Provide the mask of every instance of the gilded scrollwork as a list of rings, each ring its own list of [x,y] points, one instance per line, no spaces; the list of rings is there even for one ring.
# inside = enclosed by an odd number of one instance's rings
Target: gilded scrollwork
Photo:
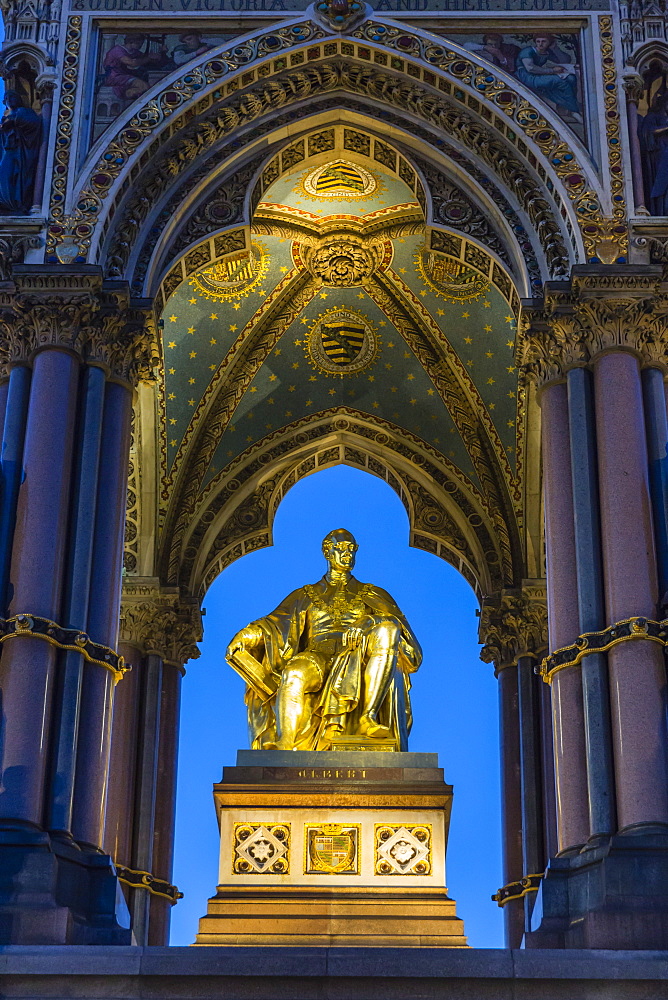
[[[197,158],[201,158],[234,129],[290,102],[297,94],[301,100],[342,88],[353,93],[360,93],[412,112],[448,134],[456,134],[469,150],[483,159],[521,201],[541,239],[553,275],[563,273],[563,261],[569,259],[560,226],[560,196],[555,193],[556,203],[550,203],[548,192],[536,183],[520,156],[502,137],[461,105],[453,92],[449,99],[431,94],[426,101],[423,86],[414,79],[389,75],[370,65],[359,66],[349,61],[307,62],[299,69],[275,76],[270,86],[266,79],[229,99],[224,109],[209,103],[209,115],[196,126],[172,127],[180,145],[166,144],[164,153],[151,159],[153,192],[172,181]],[[585,176],[577,172],[577,161],[566,143],[525,100],[526,107],[516,107],[513,120],[535,140],[557,174],[562,173],[569,197],[576,201],[579,215],[591,230],[603,216],[597,194],[586,186]],[[86,211],[99,214],[107,189],[142,140],[162,124],[166,108],[159,103],[136,116],[109,147],[93,174],[98,184],[83,192],[78,202],[82,219],[75,213],[68,227],[85,222]],[[206,67],[189,71],[188,83],[175,93],[179,108],[189,97],[189,90],[207,82]],[[507,89],[489,74],[490,98],[500,99]],[[461,54],[448,52],[443,65],[435,68],[448,73],[450,63]]]

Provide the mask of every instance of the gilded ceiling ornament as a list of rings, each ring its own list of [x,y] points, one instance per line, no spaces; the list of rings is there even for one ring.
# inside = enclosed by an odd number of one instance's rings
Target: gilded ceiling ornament
[[[453,302],[467,302],[480,298],[489,288],[489,281],[475,269],[450,256],[423,247],[417,254],[415,258],[419,274],[426,285],[438,296]]]
[[[380,348],[380,340],[371,322],[359,312],[346,308],[335,308],[321,315],[310,328],[305,344],[307,356],[312,365],[325,375],[340,377],[357,374],[370,366],[377,358]]]
[[[310,198],[343,200],[364,198],[381,190],[382,185],[377,176],[359,165],[345,160],[338,160],[316,168],[305,175],[299,186],[302,194]]]
[[[224,301],[245,297],[265,279],[269,266],[269,255],[267,250],[261,243],[253,241],[249,249],[231,255],[216,263],[201,270],[190,279],[191,283],[203,297],[217,301]]]
[[[313,247],[302,247],[299,256],[304,257],[304,261],[311,274],[323,285],[334,287],[348,287],[361,285],[369,279],[380,263],[384,263],[387,256],[385,244],[370,243],[366,244],[362,241],[346,235],[328,239]]]

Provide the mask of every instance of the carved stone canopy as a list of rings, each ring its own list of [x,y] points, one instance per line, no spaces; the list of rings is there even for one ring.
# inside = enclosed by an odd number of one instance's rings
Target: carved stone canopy
[[[99,268],[90,265],[79,270],[57,265],[28,265],[14,264],[10,278],[0,292],[0,370],[6,373],[13,364],[29,361],[36,351],[49,347],[64,347],[80,355],[83,361],[104,365],[111,374],[132,384],[154,378],[154,371],[160,360],[156,323],[150,303],[146,301],[132,301],[125,282],[103,282]]]
[[[522,655],[542,656],[546,650],[548,641],[546,595],[546,587],[542,580],[524,584],[521,589],[506,590],[484,599],[480,615],[479,638],[483,646],[479,656],[484,662],[493,663],[496,671],[513,664]]]
[[[616,265],[593,267],[575,267],[570,283],[547,283],[544,300],[525,303],[519,327],[516,355],[518,366],[525,375],[540,385],[563,376],[570,368],[589,364],[601,351],[615,349],[633,351],[646,363],[665,367],[668,344],[668,291],[663,280],[661,267],[653,265],[636,265],[633,269]]]

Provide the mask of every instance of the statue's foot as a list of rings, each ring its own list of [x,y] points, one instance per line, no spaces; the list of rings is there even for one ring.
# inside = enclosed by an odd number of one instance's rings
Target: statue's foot
[[[389,728],[380,724],[370,715],[363,715],[360,720],[359,729],[359,734],[372,738],[384,739],[391,737],[391,732]]]
[[[324,740],[329,743],[335,740],[342,735],[344,731],[344,727],[337,723],[331,723],[326,726],[324,733]]]

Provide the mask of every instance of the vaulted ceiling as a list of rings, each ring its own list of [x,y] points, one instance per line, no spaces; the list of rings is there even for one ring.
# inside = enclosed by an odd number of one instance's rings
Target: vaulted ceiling
[[[237,230],[202,257],[210,262],[179,278],[163,309],[164,377],[162,518],[172,518],[186,495],[191,509],[225,480],[232,465],[247,460],[273,438],[317,415],[353,411],[425,443],[465,485],[485,496],[495,491],[499,511],[519,502],[518,431],[522,426],[522,400],[512,355],[519,298],[499,256],[459,233],[425,224],[425,203],[430,194],[418,172],[390,147],[340,126],[330,129],[324,150],[311,142],[310,155],[292,165],[285,157],[261,187],[251,227]]]

